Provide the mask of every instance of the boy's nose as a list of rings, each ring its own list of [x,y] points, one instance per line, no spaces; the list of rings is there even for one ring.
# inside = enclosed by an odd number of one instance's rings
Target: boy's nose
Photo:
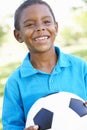
[[[44,31],[45,29],[44,25],[40,24],[37,24],[36,29],[36,31]]]

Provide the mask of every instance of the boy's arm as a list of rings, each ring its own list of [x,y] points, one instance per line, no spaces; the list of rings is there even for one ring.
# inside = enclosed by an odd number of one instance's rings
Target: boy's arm
[[[6,84],[4,94],[3,103],[2,116],[2,120],[3,130],[12,130],[10,129],[15,130],[23,130],[25,126],[25,120],[23,106],[21,99],[20,93],[19,91],[17,82],[12,79],[10,79]]]

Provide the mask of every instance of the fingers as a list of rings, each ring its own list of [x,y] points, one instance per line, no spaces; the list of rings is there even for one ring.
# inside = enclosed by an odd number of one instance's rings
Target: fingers
[[[87,107],[87,101],[85,101],[84,105]]]
[[[39,130],[39,126],[37,125],[33,126],[30,126],[30,127],[23,129],[26,130]]]

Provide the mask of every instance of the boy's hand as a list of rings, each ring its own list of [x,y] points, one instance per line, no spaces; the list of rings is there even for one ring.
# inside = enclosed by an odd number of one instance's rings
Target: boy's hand
[[[87,107],[87,101],[85,101],[84,105]]]
[[[33,126],[30,126],[30,127],[23,129],[26,130],[39,130],[39,126],[37,125]]]

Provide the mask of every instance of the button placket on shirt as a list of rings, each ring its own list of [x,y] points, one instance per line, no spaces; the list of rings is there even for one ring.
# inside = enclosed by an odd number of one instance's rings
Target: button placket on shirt
[[[55,80],[55,75],[58,73],[55,71],[52,73],[51,74],[49,77],[49,86],[50,90],[53,89]]]
[[[50,76],[49,79],[49,87],[50,89],[53,85],[53,81],[52,77],[54,76]]]
[[[54,82],[58,82],[54,80],[57,80],[56,76],[59,75],[60,75],[61,71],[61,69],[59,68],[55,68],[54,70],[49,77],[49,88],[51,92],[53,92],[58,91],[58,87],[54,86],[57,84]]]

